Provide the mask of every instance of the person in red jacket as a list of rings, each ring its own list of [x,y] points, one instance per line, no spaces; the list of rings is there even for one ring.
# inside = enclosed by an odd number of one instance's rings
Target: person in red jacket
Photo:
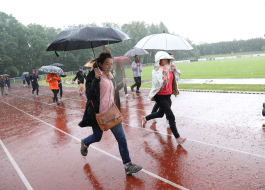
[[[57,95],[59,91],[59,86],[58,82],[60,79],[59,75],[55,73],[51,73],[47,75],[46,78],[46,82],[50,83],[49,84],[49,86],[54,95],[53,100],[53,102],[56,102],[58,106],[59,104]]]

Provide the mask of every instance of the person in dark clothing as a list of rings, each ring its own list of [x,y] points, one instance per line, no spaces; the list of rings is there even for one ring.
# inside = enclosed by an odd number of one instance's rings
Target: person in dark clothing
[[[115,73],[115,79],[117,83],[123,83],[124,93],[125,91],[125,96],[127,96],[128,95],[126,81],[127,83],[127,80],[125,74],[125,70],[123,64],[124,63],[118,63],[116,64]],[[120,90],[119,88],[118,90]]]
[[[95,65],[94,70],[89,73],[86,79],[86,89],[87,103],[85,112],[82,120],[79,124],[80,127],[92,126],[93,134],[81,140],[81,147],[80,151],[83,156],[86,156],[88,152],[88,147],[93,143],[98,142],[101,140],[103,133],[97,123],[95,116],[96,113],[103,113],[107,111],[117,100],[114,94],[115,90],[115,81],[111,73],[113,61],[112,57],[110,53],[103,52],[95,60]],[[126,175],[131,175],[132,173],[136,173],[142,169],[142,167],[134,164],[131,161],[127,145],[127,141],[122,127],[122,123],[121,123],[110,129],[119,145],[120,156],[121,155],[125,170]]]
[[[32,86],[32,95],[33,93],[33,96],[36,89],[36,93],[37,97],[39,93],[39,89],[38,78],[39,78],[34,69],[32,72],[32,75],[30,75],[30,79]]]
[[[8,76],[6,76],[5,81],[6,79],[6,84],[9,90],[11,88],[10,81],[10,80]]]
[[[83,73],[83,69],[84,68],[80,67],[78,72],[76,74],[75,78],[73,80],[73,84],[76,79],[77,79],[77,80],[79,87],[79,92],[80,96],[83,94],[84,90],[84,81],[86,76],[84,72]]]
[[[3,96],[4,95],[5,81],[3,76],[0,76],[0,85],[1,95]]]
[[[30,85],[30,77],[28,73],[26,76],[25,74],[25,79],[27,83],[29,89]]]
[[[26,85],[26,83],[25,76],[26,75],[22,74],[21,78],[23,86],[24,88]]]
[[[62,85],[61,74],[59,78],[61,79],[59,81],[58,79],[58,83],[59,89],[60,99],[62,99],[63,92]]]

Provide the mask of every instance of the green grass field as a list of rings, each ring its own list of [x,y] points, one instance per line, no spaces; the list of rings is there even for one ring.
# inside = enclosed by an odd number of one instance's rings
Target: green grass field
[[[200,58],[206,58],[215,57],[219,57],[234,56],[246,55],[255,54],[261,54],[265,53],[265,51],[254,51],[250,52],[244,52],[229,54],[216,54],[212,55],[200,56]]]
[[[230,60],[223,60],[209,61],[201,62],[183,63],[179,63],[175,65],[181,70],[181,79],[208,79],[213,78],[211,79],[220,78],[265,78],[265,57],[255,57],[253,58],[241,58]],[[147,66],[143,68],[142,79],[151,79],[151,75],[153,66]],[[126,75],[128,78],[132,78],[132,72],[130,68],[126,69]]]
[[[183,63],[179,63],[175,65],[181,70],[181,79],[197,79],[234,78],[265,78],[265,57],[255,57],[253,58],[241,58],[230,60],[222,60],[201,62]],[[264,85],[251,85],[217,84],[180,84],[179,87],[181,89],[187,89],[210,90],[217,90],[240,91],[264,91]],[[143,66],[142,80],[151,80],[153,65]],[[71,80],[75,77],[73,76],[68,76],[62,79],[65,86],[78,86],[75,84],[71,84]],[[130,67],[126,69],[126,75],[129,80],[133,79],[132,75],[132,71]],[[151,82],[147,82],[142,84],[142,88],[151,88]],[[47,85],[46,81],[40,81],[40,85]],[[132,85],[129,82],[127,86]]]

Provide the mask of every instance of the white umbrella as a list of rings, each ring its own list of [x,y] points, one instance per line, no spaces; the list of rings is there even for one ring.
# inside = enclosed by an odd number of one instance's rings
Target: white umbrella
[[[144,55],[149,54],[146,50],[139,48],[134,48],[130,50],[125,53],[124,56],[129,57],[131,57],[132,55],[132,57],[136,55]]]
[[[152,50],[163,50],[167,51],[172,50],[190,50],[194,48],[183,38],[181,36],[164,33],[160,33],[162,34],[155,34],[147,36],[141,39],[135,46],[135,48],[149,49]]]
[[[63,74],[63,70],[61,68],[54,66],[49,65],[47,66],[43,66],[38,70],[46,73],[56,73],[60,75],[61,74]]]

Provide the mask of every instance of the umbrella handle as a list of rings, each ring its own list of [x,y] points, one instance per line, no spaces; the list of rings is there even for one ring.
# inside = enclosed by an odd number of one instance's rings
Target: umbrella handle
[[[92,41],[91,43],[91,46],[93,53],[95,59],[95,52],[94,51]]]

